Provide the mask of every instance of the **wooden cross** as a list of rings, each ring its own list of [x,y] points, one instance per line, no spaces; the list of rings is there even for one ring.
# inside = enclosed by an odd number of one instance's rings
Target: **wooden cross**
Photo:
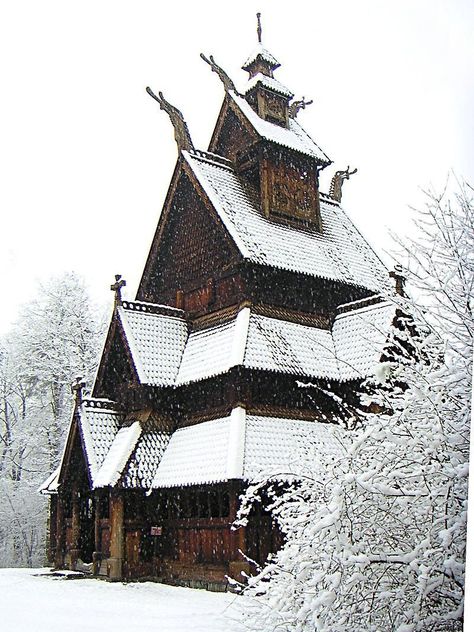
[[[76,401],[79,405],[80,404],[82,400],[82,393],[83,389],[86,385],[82,378],[82,376],[78,376],[71,386],[71,391],[75,396]]]
[[[389,272],[389,276],[395,280],[395,292],[401,296],[405,296],[404,287],[406,278],[403,274],[403,269],[400,264],[396,264],[393,270]]]
[[[121,291],[124,286],[126,286],[126,280],[121,278],[123,277],[119,274],[115,276],[115,280],[116,282],[110,286],[110,289],[115,292],[115,304],[117,305],[121,305],[122,301]]]

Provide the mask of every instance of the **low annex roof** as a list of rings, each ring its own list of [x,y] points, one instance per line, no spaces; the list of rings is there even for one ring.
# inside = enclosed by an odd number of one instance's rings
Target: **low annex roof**
[[[183,152],[186,160],[244,258],[255,263],[337,281],[344,282],[379,292],[388,285],[386,268],[338,204],[321,199],[320,205],[322,226],[321,233],[314,227],[296,227],[273,221],[265,217],[260,209],[258,193],[252,185],[237,174],[232,167],[188,152]]]

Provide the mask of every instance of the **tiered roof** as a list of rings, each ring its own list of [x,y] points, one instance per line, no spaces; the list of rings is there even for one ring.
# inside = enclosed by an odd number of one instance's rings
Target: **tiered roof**
[[[186,320],[171,316],[158,316],[152,313],[142,312],[138,320],[132,302],[126,302],[127,307],[119,308],[120,317],[134,364],[140,367],[139,378],[142,384],[154,386],[170,385],[179,386],[228,372],[232,367],[239,366],[300,376],[344,381],[364,378],[371,374],[383,351],[390,325],[395,315],[395,306],[386,300],[369,305],[362,301],[359,307],[337,315],[331,330],[262,315],[247,306],[225,321],[202,329],[188,332]],[[179,332],[175,338],[170,337],[169,331]],[[149,345],[153,345],[153,353],[149,352]],[[129,319],[135,322],[130,327]]]
[[[244,258],[255,263],[360,286],[378,292],[387,287],[387,273],[386,268],[347,216],[339,204],[326,198],[320,200],[322,229],[279,223],[264,216],[260,208],[258,192],[252,184],[237,174],[230,164],[214,161],[212,155],[184,153],[185,159]],[[284,132],[289,131],[273,125]]]

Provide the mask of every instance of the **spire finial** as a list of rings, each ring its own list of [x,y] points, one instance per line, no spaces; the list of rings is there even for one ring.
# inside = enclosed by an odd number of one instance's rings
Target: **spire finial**
[[[83,380],[82,376],[77,376],[71,386],[71,392],[74,394],[76,402],[79,406],[81,404],[83,397],[83,390],[85,386],[85,382]]]
[[[121,291],[124,286],[126,286],[126,282],[119,273],[115,277],[115,283],[110,286],[110,289],[115,292],[115,306],[119,306],[122,304],[122,300]]]
[[[262,42],[262,33],[261,18],[261,14],[259,11],[256,15],[257,19],[257,29],[258,43],[261,44]]]

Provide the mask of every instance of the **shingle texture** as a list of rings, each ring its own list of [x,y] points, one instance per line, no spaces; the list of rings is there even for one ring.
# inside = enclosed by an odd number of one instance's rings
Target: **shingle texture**
[[[89,402],[93,403],[95,401],[91,399],[84,402],[79,409],[79,425],[81,434],[83,438],[89,470],[92,481],[94,481],[99,469],[108,453],[123,419],[123,415],[112,409],[90,407]]]
[[[188,162],[201,185],[213,204],[222,221],[244,257],[255,263],[364,287],[374,291],[380,291],[387,287],[387,272],[385,267],[346,215],[340,206],[321,199],[322,232],[313,227],[296,227],[276,222],[264,216],[260,210],[258,194],[255,188],[236,174],[232,168],[184,152]]]
[[[322,164],[330,164],[331,161],[321,148],[317,145],[299,124],[293,119],[289,119],[289,128],[282,127],[262,118],[256,113],[245,99],[233,93],[228,93],[241,112],[262,139],[272,142],[315,159]]]
[[[294,96],[293,92],[277,80],[261,73],[257,73],[253,78],[249,80],[245,87],[245,91],[246,93],[258,84],[275,92],[282,95],[290,98]]]
[[[346,379],[366,377],[372,373],[376,363],[380,361],[380,357],[387,342],[387,338],[390,327],[395,315],[395,306],[389,302],[383,302],[378,304],[372,305],[341,314],[336,317],[332,330],[336,355],[338,359],[340,375],[341,379]]]
[[[281,418],[247,415],[242,411],[245,428],[242,436],[243,446],[235,444],[232,440],[231,427],[232,420],[231,416],[180,429],[174,433],[157,471],[152,487],[157,488],[214,483],[236,478],[252,481],[268,475],[284,479],[302,474],[301,463],[302,451],[313,450],[316,457],[319,453],[321,461],[334,460],[341,457],[343,453],[341,438],[343,431],[333,424],[329,424]],[[229,477],[228,464],[233,452],[239,452],[243,447],[243,463],[237,476],[235,471]]]
[[[123,474],[121,483],[124,488],[134,488],[149,489],[156,474],[157,469],[170,440],[171,434],[155,429],[144,431],[139,440]]]
[[[117,433],[111,446],[97,474],[94,478],[93,487],[97,488],[110,486],[114,486],[119,479],[141,435],[141,427],[139,422],[135,421],[132,425],[120,428]]]
[[[246,60],[242,67],[244,70],[253,62],[260,58],[267,62],[275,68],[281,65],[277,60],[263,45],[259,43]]]
[[[246,415],[246,437],[243,478],[248,481],[257,480],[264,476],[272,476],[282,479],[303,474],[301,463],[307,461],[301,458],[304,452],[311,451],[315,458],[325,462],[337,460],[342,457],[344,450],[341,440],[344,431],[339,427],[329,423],[312,422],[292,419]]]
[[[174,383],[181,360],[188,334],[187,325],[184,319],[167,315],[158,314],[119,307],[118,312],[137,371],[140,381],[144,384],[167,386]],[[134,306],[133,302],[128,304]]]
[[[230,417],[226,417],[202,423],[178,430],[173,434],[159,466],[152,485],[155,488],[218,482],[227,480],[227,472],[229,441]]]
[[[390,302],[381,302],[371,306],[354,310],[336,317],[332,330],[327,330],[275,318],[250,313],[248,328],[244,329],[237,325],[237,318],[222,324],[191,333],[185,348],[177,380],[178,385],[197,381],[227,372],[232,367],[238,365],[250,368],[310,377],[344,381],[370,376],[383,351],[396,309]],[[240,358],[236,360],[235,349],[240,347],[242,351]]]

